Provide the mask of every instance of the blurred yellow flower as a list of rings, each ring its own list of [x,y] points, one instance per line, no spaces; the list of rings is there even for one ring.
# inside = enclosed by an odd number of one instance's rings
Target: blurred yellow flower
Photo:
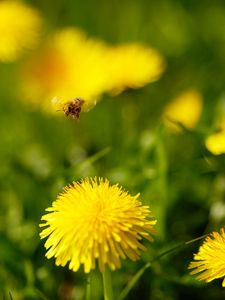
[[[87,39],[86,35],[81,31],[72,28],[68,28],[57,32],[50,38],[39,55],[28,61],[22,71],[22,96],[37,105],[40,105],[47,110],[56,111],[57,108],[62,108],[62,105],[72,99],[78,97],[86,99],[82,109],[88,109],[105,89],[106,82],[105,69],[106,65],[104,60],[106,49],[105,45],[101,42],[97,40]],[[53,98],[58,99],[59,107],[52,106],[51,101]]]
[[[136,43],[131,44],[127,44],[115,46],[109,49],[108,57],[109,61],[109,89],[112,94],[118,94],[124,90],[128,88],[139,88],[149,83],[158,80],[165,68],[165,62],[161,55],[155,50],[146,46]]]
[[[23,99],[28,100],[34,104],[43,107],[48,111],[62,110],[63,105],[75,98],[81,98],[85,101],[82,107],[82,111],[87,111],[99,100],[102,94],[107,92],[112,93],[118,93],[127,88],[137,88],[146,84],[159,78],[164,68],[164,63],[162,57],[154,50],[138,44],[131,44],[120,46],[109,46],[99,40],[87,38],[84,32],[74,28],[67,28],[57,32],[52,36],[48,40],[39,54],[26,63],[22,71],[22,88],[21,95]],[[54,99],[54,105],[51,104],[51,99]]]
[[[203,100],[201,94],[197,90],[193,89],[189,89],[184,91],[168,104],[165,109],[163,115],[163,119],[166,126],[170,129],[175,132],[180,132],[181,128],[179,124],[189,129],[193,129],[196,125],[200,117],[202,110],[203,104]]]
[[[200,248],[198,253],[194,255],[194,261],[189,264],[188,269],[195,269],[191,273],[192,275],[200,273],[196,278],[202,281],[209,282],[215,279],[222,278],[223,276],[223,280],[222,284],[224,288],[225,286],[225,247],[225,233],[223,227],[220,231],[220,233],[216,232],[211,233],[205,240]]]
[[[42,21],[41,18],[36,10],[20,2],[14,1],[8,1],[0,1],[0,61],[9,62],[16,60],[20,55],[23,50],[30,49],[34,48],[37,44],[39,39],[41,29],[41,25]]]
[[[86,179],[68,186],[64,190],[53,203],[51,208],[46,209],[49,213],[41,217],[44,222],[40,226],[47,226],[40,234],[41,238],[49,237],[45,243],[47,251],[47,258],[56,257],[56,265],[65,266],[69,261],[69,268],[76,272],[83,263],[85,273],[89,273],[91,269],[96,268],[96,262],[98,264],[100,271],[104,271],[105,265],[108,265],[112,271],[121,266],[120,258],[124,259],[127,257],[134,261],[138,259],[141,251],[146,249],[140,242],[143,237],[151,241],[152,237],[149,234],[153,233],[156,220],[150,218],[149,206],[142,206],[138,199],[139,195],[131,196],[118,185],[111,185],[107,179]]]
[[[219,131],[211,135],[206,139],[205,143],[206,147],[209,151],[215,155],[219,155],[225,153],[225,119],[223,119],[221,123],[219,125]]]

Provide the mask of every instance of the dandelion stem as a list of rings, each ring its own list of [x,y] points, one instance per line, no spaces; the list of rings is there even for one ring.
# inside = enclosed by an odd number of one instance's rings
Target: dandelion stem
[[[111,270],[110,272],[109,268],[105,267],[105,269],[103,273],[103,278],[104,294],[104,300],[113,300],[112,281],[111,283]]]
[[[86,298],[84,299],[88,300],[91,300],[91,285],[90,274],[87,278],[86,291]]]
[[[125,299],[125,298],[141,276],[142,276],[146,269],[150,267],[151,265],[150,261],[149,263],[146,263],[132,278],[127,285],[122,291],[118,298],[118,300],[120,300]]]
[[[109,147],[107,147],[103,149],[93,155],[82,162],[81,162],[79,166],[78,166],[80,171],[86,170],[85,169],[93,164],[100,159],[108,154],[111,150],[111,148]]]
[[[165,137],[164,128],[160,127],[158,131],[158,134],[156,146],[156,153],[158,172],[158,184],[161,197],[160,198],[160,205],[159,209],[158,214],[157,214],[160,220],[158,231],[162,238],[164,238],[165,232],[165,214],[167,209],[168,203],[168,189],[167,178],[168,168],[167,155],[164,142]]]
[[[197,241],[202,239],[206,237],[208,235],[204,235],[186,242],[183,242],[163,252],[156,256],[149,262],[144,265],[131,279],[125,288],[123,289],[118,298],[118,300],[122,300],[126,298],[126,297],[130,291],[135,285],[140,278],[142,276],[146,269],[150,268],[152,264],[153,263],[158,260],[162,257],[166,255],[184,247]]]

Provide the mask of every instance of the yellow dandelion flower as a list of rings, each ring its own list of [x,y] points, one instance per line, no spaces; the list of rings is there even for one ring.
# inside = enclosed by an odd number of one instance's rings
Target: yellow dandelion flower
[[[112,94],[118,94],[124,90],[128,88],[139,88],[149,83],[158,80],[165,68],[165,63],[161,55],[155,50],[146,46],[136,43],[131,44],[127,44],[115,46],[109,49],[108,60],[109,58],[109,87],[108,87]]]
[[[34,48],[37,44],[39,38],[41,27],[42,20],[38,12],[34,9],[20,2],[14,1],[8,1],[0,1],[0,61],[13,61],[17,59],[20,55],[22,51],[26,49],[30,49]]]
[[[43,108],[47,111],[56,111],[75,98],[80,98],[84,100],[82,107],[82,111],[88,111],[100,98],[102,94],[106,92],[113,93],[118,93],[127,88],[139,88],[152,81],[158,79],[164,68],[164,61],[157,51],[139,44],[133,44],[111,47],[99,40],[88,38],[84,32],[75,28],[67,28],[57,32],[51,36],[41,52],[25,64],[21,76],[21,98]],[[54,105],[51,104],[51,99],[55,99]]]
[[[51,99],[57,98],[61,108],[67,102],[74,98],[78,97],[85,100],[82,110],[88,110],[94,103],[99,96],[105,89],[106,82],[105,69],[106,65],[104,62],[106,47],[103,43],[97,40],[88,39],[83,32],[74,28],[67,28],[57,32],[49,39],[41,53],[27,62],[22,72],[22,93],[23,99],[28,100],[37,105],[49,111],[56,111],[58,107],[52,106]]]
[[[214,232],[207,236],[205,240],[200,248],[198,253],[194,255],[194,261],[189,264],[188,269],[195,269],[191,273],[192,275],[200,273],[197,277],[197,279],[203,281],[207,282],[211,282],[212,280],[224,277],[222,284],[223,287],[225,287],[225,260],[224,256],[225,252],[225,232],[223,228],[218,232]]]
[[[67,186],[64,190],[53,203],[51,207],[46,210],[50,213],[43,216],[42,221],[46,222],[39,226],[47,226],[40,234],[41,238],[48,238],[45,244],[47,251],[47,258],[56,257],[56,265],[64,266],[69,262],[69,268],[76,272],[83,263],[86,274],[95,268],[97,261],[100,271],[104,271],[106,264],[112,271],[121,266],[120,258],[124,259],[127,257],[134,261],[138,260],[141,250],[146,250],[140,241],[145,238],[151,241],[152,237],[148,234],[154,232],[153,226],[155,225],[156,221],[150,218],[149,206],[142,206],[138,199],[139,195],[133,196],[130,195],[117,185],[111,185],[107,179],[90,179],[86,178],[80,182]]]
[[[196,125],[200,117],[202,110],[203,104],[203,100],[201,94],[197,90],[193,89],[188,89],[183,92],[179,95],[167,105],[164,111],[163,115],[163,119],[167,127],[172,131],[176,132],[180,132],[181,130],[180,126],[175,123],[179,123],[185,127],[189,129],[193,129]]]
[[[225,119],[223,119],[220,123],[218,127],[219,127],[219,131],[213,134],[208,137],[207,138],[205,142],[206,147],[209,151],[215,155],[219,155],[225,153]]]

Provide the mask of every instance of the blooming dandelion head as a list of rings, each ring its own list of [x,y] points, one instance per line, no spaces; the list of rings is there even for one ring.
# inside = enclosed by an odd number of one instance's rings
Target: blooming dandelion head
[[[150,212],[148,206],[142,206],[138,199],[139,195],[133,196],[130,195],[117,185],[111,185],[107,179],[86,179],[68,186],[64,190],[53,203],[51,207],[47,209],[48,213],[41,218],[45,222],[40,225],[46,227],[40,234],[41,238],[48,238],[44,245],[48,250],[46,254],[47,258],[55,257],[57,265],[65,266],[69,262],[69,268],[76,272],[82,264],[86,273],[90,272],[90,270],[96,268],[97,263],[101,272],[104,270],[106,264],[112,271],[121,266],[120,260],[127,257],[134,261],[139,258],[141,250],[146,250],[141,242],[142,238],[152,240],[151,235],[154,231],[153,227],[157,221],[150,217]]]
[[[224,279],[222,284],[225,288],[225,232],[223,228],[218,232],[214,232],[207,237],[200,248],[198,253],[194,255],[194,261],[189,264],[189,269],[193,269],[191,272],[192,275],[197,274],[197,279],[202,281],[209,282],[215,279],[222,278]]]
[[[23,79],[22,82],[21,93],[24,100],[32,103],[36,106],[40,107],[49,112],[55,112],[56,108],[52,104],[51,100],[56,97],[61,101],[61,110],[63,105],[72,99],[78,97],[86,100],[82,108],[82,112],[93,106],[99,95],[105,91],[106,81],[106,75],[104,59],[106,50],[105,44],[97,40],[87,38],[84,32],[74,28],[65,28],[54,33],[48,40],[41,51],[27,62],[23,68],[21,75]]]
[[[159,53],[155,50],[137,43],[112,47],[97,39],[88,38],[84,32],[75,28],[65,28],[54,33],[43,46],[43,50],[25,63],[21,75],[21,98],[49,112],[56,112],[55,107],[51,105],[51,99],[55,98],[60,99],[61,107],[73,98],[79,97],[86,100],[82,107],[82,111],[89,111],[101,97],[103,93],[117,94],[128,88],[139,88],[150,82],[157,80],[163,72],[165,66],[164,61]]]
[[[214,133],[207,137],[206,141],[205,142],[206,147],[209,151],[215,155],[219,155],[225,153],[225,118],[223,118],[219,124],[219,131]]]
[[[161,55],[157,51],[153,49],[138,43],[131,44],[127,44],[110,47],[108,56],[109,60],[109,85],[108,89],[113,94],[117,94],[128,88],[139,88],[149,83],[157,80],[163,72],[165,68],[165,63]]]
[[[166,126],[172,131],[177,132],[181,132],[181,127],[177,123],[178,123],[189,129],[193,129],[196,125],[199,120],[202,111],[203,101],[201,94],[197,91],[193,89],[190,89],[183,92],[179,95],[166,106],[163,116],[164,121]]]
[[[17,59],[20,55],[23,50],[27,49],[31,49],[35,47],[39,39],[42,21],[37,11],[34,9],[25,5],[20,2],[14,1],[7,1],[5,0],[0,2],[0,61],[13,61]]]

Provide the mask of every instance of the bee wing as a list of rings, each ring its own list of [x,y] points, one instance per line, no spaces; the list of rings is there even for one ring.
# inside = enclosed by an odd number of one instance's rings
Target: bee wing
[[[88,102],[85,101],[82,109],[84,112],[88,112],[95,106],[96,106],[97,101],[95,98],[95,100],[91,102],[91,103],[87,101]]]
[[[53,97],[51,101],[53,105],[57,104],[61,104],[61,100],[55,96],[56,97]]]
[[[52,107],[53,107],[55,111],[63,111],[63,101],[60,99],[56,97],[54,97],[54,99],[53,97],[51,101]]]

